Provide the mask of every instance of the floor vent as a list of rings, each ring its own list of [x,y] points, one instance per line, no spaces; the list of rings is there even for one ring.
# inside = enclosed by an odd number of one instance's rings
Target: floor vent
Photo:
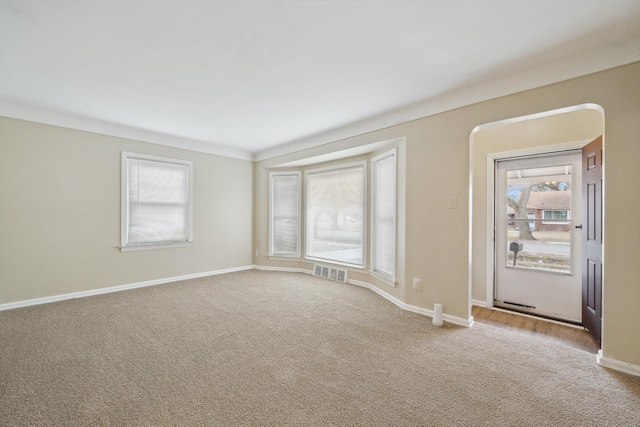
[[[346,283],[347,279],[347,270],[330,267],[320,265],[316,264],[313,271],[314,271],[313,276],[320,277],[339,282]]]

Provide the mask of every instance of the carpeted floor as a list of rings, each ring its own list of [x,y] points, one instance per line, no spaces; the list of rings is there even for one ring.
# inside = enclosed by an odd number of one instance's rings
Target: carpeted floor
[[[640,426],[640,378],[597,367],[593,354],[481,324],[469,328],[432,326],[428,318],[404,312],[369,290],[299,274],[247,271],[146,288],[0,312],[0,425],[106,426],[241,426],[482,426]]]

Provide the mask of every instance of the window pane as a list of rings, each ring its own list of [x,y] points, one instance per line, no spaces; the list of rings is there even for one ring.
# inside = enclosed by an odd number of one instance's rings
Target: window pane
[[[128,172],[128,217],[127,244],[137,244],[186,241],[188,236],[188,166],[184,165],[130,158],[127,162]]]
[[[373,236],[373,270],[377,271],[393,277],[395,270],[395,233],[396,189],[395,155],[392,154],[374,162],[373,167]]]
[[[548,167],[507,170],[507,224],[508,232],[507,253],[507,267],[567,273],[571,273],[571,230],[570,217],[572,186],[572,165],[561,165]]]
[[[544,211],[544,219],[547,220],[567,220],[568,218],[568,211],[564,210],[550,210],[552,211],[546,210],[548,211]]]
[[[359,265],[363,265],[364,200],[364,165],[321,172],[311,172],[307,176],[306,256]]]
[[[519,239],[518,235],[521,228],[526,224],[527,220],[514,220],[508,227],[507,268],[520,268],[567,273],[571,273],[571,236],[569,231],[562,230],[552,231],[533,231],[535,239],[527,240]]]
[[[299,256],[299,251],[298,247],[299,241],[298,235],[299,213],[299,190],[300,174],[273,174],[271,177],[271,205],[272,209],[271,214],[271,255],[290,256]]]

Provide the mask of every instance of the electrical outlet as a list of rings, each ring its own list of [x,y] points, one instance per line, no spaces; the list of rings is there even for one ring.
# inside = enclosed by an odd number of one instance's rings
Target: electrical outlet
[[[420,279],[418,278],[413,278],[413,289],[416,290],[420,290]]]
[[[449,196],[447,200],[447,205],[448,209],[456,209],[458,208],[458,204],[457,197],[455,196]]]
[[[259,255],[259,250],[256,250],[255,252],[255,256],[258,257]]]

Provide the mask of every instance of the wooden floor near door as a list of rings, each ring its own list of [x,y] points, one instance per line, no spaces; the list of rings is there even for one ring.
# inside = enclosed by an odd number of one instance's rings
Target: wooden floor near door
[[[472,314],[475,321],[537,337],[543,339],[576,348],[596,354],[599,349],[599,345],[597,343],[586,330],[576,327],[545,319],[500,309],[492,308],[491,309],[477,306],[472,306]]]

